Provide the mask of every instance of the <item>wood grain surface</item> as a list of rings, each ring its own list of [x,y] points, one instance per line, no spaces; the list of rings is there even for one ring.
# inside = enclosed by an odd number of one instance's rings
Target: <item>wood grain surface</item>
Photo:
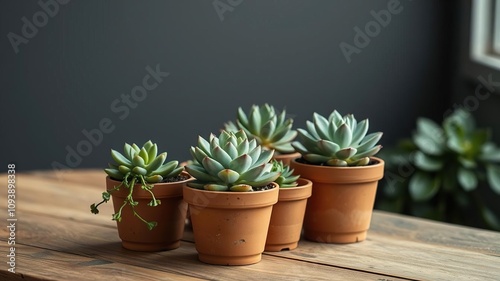
[[[187,227],[181,247],[175,250],[156,253],[131,252],[122,248],[118,236],[115,222],[111,220],[112,208],[111,204],[102,205],[100,215],[90,214],[89,204],[99,201],[101,193],[104,189],[104,173],[100,170],[71,170],[60,176],[53,172],[38,171],[16,174],[16,215],[18,219],[16,226],[16,274],[8,272],[7,257],[8,251],[7,238],[9,234],[7,227],[0,228],[0,249],[5,261],[0,269],[0,280],[317,280],[375,280],[379,281],[402,280],[500,280],[500,233],[441,223],[401,215],[375,211],[367,240],[360,243],[341,245],[317,243],[301,240],[297,249],[290,251],[264,253],[262,261],[254,265],[244,266],[214,266],[198,262],[191,229]],[[0,191],[0,218],[7,226],[7,188]],[[7,183],[7,174],[0,174],[0,182]]]

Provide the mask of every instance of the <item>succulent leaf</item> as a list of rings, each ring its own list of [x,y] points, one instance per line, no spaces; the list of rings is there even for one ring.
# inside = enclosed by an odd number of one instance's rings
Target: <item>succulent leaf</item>
[[[428,200],[433,197],[439,189],[439,181],[437,177],[431,177],[429,174],[421,172],[416,172],[411,178],[409,182],[409,188],[410,194],[413,199],[417,201],[423,201]]]
[[[162,153],[155,158],[147,165],[146,169],[151,173],[155,171],[162,166],[162,165],[166,159],[167,155],[167,153],[165,152],[163,153]]]
[[[229,189],[228,186],[219,184],[206,184],[203,186],[205,190],[216,191],[227,191]]]
[[[135,153],[134,149],[127,143],[124,144],[124,150],[123,148],[124,152],[123,155],[128,159],[132,159],[133,155],[133,153]]]
[[[105,168],[107,169],[104,169],[107,174],[112,178],[116,180],[121,180],[125,177],[124,176],[119,170],[109,168]]]
[[[121,165],[130,166],[132,165],[131,161],[124,156],[120,153],[119,152],[112,149],[111,151],[111,155],[113,159],[117,164]]]
[[[230,190],[232,191],[241,192],[246,192],[253,191],[253,189],[251,185],[245,184],[237,184],[239,185],[235,185],[231,186]]]
[[[216,160],[224,167],[229,167],[229,164],[232,160],[231,156],[228,153],[218,146],[213,149],[211,156]]]
[[[148,172],[147,171],[145,168],[139,166],[135,166],[132,170],[135,174],[143,176],[147,175]]]
[[[473,190],[477,187],[478,181],[476,176],[474,172],[468,169],[467,169],[460,167],[457,174],[459,184],[460,184],[465,191],[469,191]]]
[[[154,145],[151,140],[149,140],[143,145],[142,149],[143,147],[145,151],[149,151],[150,148]]]
[[[252,164],[252,159],[248,154],[244,154],[232,160],[229,164],[229,168],[235,170],[241,170],[245,171],[249,169]]]
[[[361,142],[361,141],[366,135],[368,131],[369,125],[369,121],[370,120],[366,119],[358,123],[354,132],[353,133],[352,139],[352,143],[357,144]]]
[[[123,175],[127,174],[127,173],[131,172],[131,169],[127,166],[123,165],[119,165],[121,166],[118,166],[118,171]]]
[[[225,169],[220,171],[219,170],[218,176],[226,185],[230,185],[237,181],[240,177],[240,174],[237,172],[233,170],[229,169]]]
[[[443,167],[444,163],[441,159],[431,156],[429,156],[424,153],[418,150],[415,154],[414,159],[413,159],[415,164],[418,168],[422,170],[431,172],[440,170]]]
[[[141,152],[140,151],[140,150],[139,146],[134,143],[133,142],[132,147],[134,150],[133,154],[131,155],[133,158],[134,154]]]
[[[188,165],[185,167],[187,171],[190,175],[194,177],[200,182],[210,182],[214,181],[215,182],[217,181],[217,177],[211,175],[201,166],[196,165],[192,164],[194,165]]]
[[[219,171],[225,169],[223,165],[222,165],[214,159],[213,158],[205,157],[202,164],[203,164],[203,166],[208,173],[213,176],[217,176]]]
[[[344,167],[348,166],[348,165],[347,161],[339,159],[334,158],[332,158],[327,161],[327,165],[332,166]]]
[[[352,157],[357,153],[357,149],[355,148],[350,147],[346,148],[339,150],[335,153],[335,156],[339,159],[343,160],[348,159]]]
[[[147,148],[148,159],[151,161],[157,157],[158,149],[157,145],[155,144],[153,144],[148,150]],[[165,159],[167,157],[167,153],[165,152],[164,151],[165,155]]]
[[[323,139],[321,139],[317,141],[317,145],[322,153],[322,155],[328,156],[332,156],[336,154],[340,149],[340,146],[336,143],[335,142]]]
[[[494,191],[498,194],[500,194],[500,166],[492,164],[486,166],[488,182],[493,191]]]
[[[152,183],[158,183],[163,181],[163,177],[160,175],[152,175],[154,176],[150,176],[146,177],[147,182]]]

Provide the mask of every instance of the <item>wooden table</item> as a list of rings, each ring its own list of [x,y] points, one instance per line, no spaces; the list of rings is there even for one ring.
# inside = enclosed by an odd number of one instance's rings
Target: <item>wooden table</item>
[[[0,203],[2,227],[0,233],[1,257],[0,280],[210,280],[376,280],[380,281],[397,280],[500,280],[500,233],[440,223],[399,215],[375,211],[367,240],[360,243],[341,245],[315,243],[302,240],[296,250],[273,253],[264,253],[262,261],[258,264],[246,266],[216,266],[204,264],[198,261],[191,230],[187,227],[181,247],[175,250],[156,253],[131,252],[122,248],[118,236],[115,222],[111,220],[112,208],[111,203],[102,206],[100,215],[92,215],[88,206],[99,199],[104,187],[104,172],[100,170],[75,170],[58,177],[54,172],[29,172],[16,174],[16,217],[15,245],[16,263],[15,274],[8,272],[7,256],[10,252],[7,210],[7,174],[0,174],[3,189]]]

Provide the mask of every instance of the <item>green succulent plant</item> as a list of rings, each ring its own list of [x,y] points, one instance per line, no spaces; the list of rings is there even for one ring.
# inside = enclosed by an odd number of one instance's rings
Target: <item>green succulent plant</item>
[[[368,118],[358,123],[352,113],[342,117],[335,109],[329,116],[328,119],[317,113],[313,113],[313,121],[307,121],[307,130],[303,129],[298,129],[298,137],[299,141],[294,141],[292,145],[302,156],[308,163],[315,164],[333,166],[364,166],[370,163],[370,157],[378,153],[382,146],[376,145],[382,136],[381,132],[372,133],[367,135],[369,124]]]
[[[290,142],[296,137],[297,133],[294,129],[292,131],[293,119],[290,118],[286,119],[286,110],[284,110],[280,113],[277,112],[274,107],[266,103],[266,104],[259,106],[253,105],[247,115],[240,106],[238,109],[236,124],[231,121],[224,124],[226,131],[235,132],[243,129],[249,138],[255,138],[258,144],[265,148],[265,149],[274,150],[279,153],[285,154],[294,153],[295,151]]]
[[[159,183],[178,176],[182,172],[184,168],[178,166],[178,161],[172,161],[165,163],[167,156],[166,152],[158,154],[158,149],[157,145],[148,140],[140,149],[135,143],[131,145],[125,142],[123,154],[115,150],[111,149],[111,155],[115,163],[109,164],[109,168],[103,169],[113,180],[121,181],[120,185],[114,187],[113,189],[103,192],[102,197],[102,201],[96,204],[95,203],[90,206],[92,214],[99,214],[98,206],[109,201],[112,192],[118,190],[123,186],[131,191],[117,213],[113,214],[112,220],[121,221],[121,217],[122,210],[127,204],[131,207],[134,214],[136,216],[147,225],[150,230],[154,228],[157,224],[156,222],[149,222],[144,219],[135,211],[134,207],[139,203],[133,199],[132,195],[135,184],[140,183],[142,189],[148,191],[151,195],[152,199],[148,206],[156,206],[162,203],[160,200],[156,199],[152,190],[155,183]]]
[[[491,142],[491,134],[488,129],[476,129],[474,119],[471,114],[466,111],[460,109],[455,111],[444,120],[441,126],[426,118],[418,118],[417,127],[411,139],[401,141],[397,149],[387,151],[384,156],[387,164],[386,182],[387,188],[383,189],[385,193],[382,198],[386,197],[385,201],[379,202],[379,207],[385,209],[454,223],[467,224],[476,226],[482,220],[488,228],[500,230],[500,220],[485,204],[477,190],[481,181],[485,181],[495,193],[500,195],[500,148]],[[478,219],[470,219],[473,215]]]
[[[218,138],[212,133],[208,142],[200,136],[196,147],[191,147],[190,151],[193,158],[193,163],[186,166],[186,170],[197,180],[188,183],[188,185],[194,188],[216,191],[253,191],[258,187],[264,187],[278,178],[281,173],[272,170],[273,165],[269,162],[273,156],[274,150],[263,150],[254,138],[249,141],[245,132],[241,130],[235,133],[223,130]]]
[[[275,181],[279,186],[281,188],[295,187],[298,185],[297,181],[300,176],[301,175],[293,175],[294,170],[289,167],[291,166],[285,165],[284,165],[282,161],[273,160],[272,163],[273,166],[272,171],[278,172],[281,174],[280,175]]]

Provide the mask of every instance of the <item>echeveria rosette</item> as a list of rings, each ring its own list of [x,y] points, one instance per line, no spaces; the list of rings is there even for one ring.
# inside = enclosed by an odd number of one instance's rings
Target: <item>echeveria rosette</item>
[[[195,188],[216,191],[253,191],[255,187],[262,187],[267,185],[275,180],[280,176],[279,172],[271,171],[273,166],[269,161],[273,156],[274,150],[265,150],[259,145],[255,139],[248,140],[246,133],[242,130],[235,133],[223,130],[218,138],[211,133],[209,141],[199,136],[197,146],[191,147],[190,151],[193,158],[193,162],[185,167],[188,173],[192,175],[196,180],[188,183],[189,186]]]
[[[110,168],[104,169],[107,174],[112,178],[116,180],[121,180],[130,181],[134,179],[147,183],[155,183],[162,182],[164,179],[177,176],[183,171],[183,167],[178,167],[178,161],[172,161],[165,163],[167,156],[167,152],[163,152],[158,155],[158,149],[157,145],[149,141],[144,144],[142,148],[138,147],[135,143],[131,145],[125,142],[123,154],[115,150],[111,149],[111,155],[115,163],[109,164]]]
[[[249,138],[255,138],[258,144],[265,148],[265,149],[274,150],[279,153],[284,154],[294,153],[295,151],[291,144],[291,142],[295,139],[297,132],[292,129],[293,123],[293,118],[286,118],[286,110],[281,111],[281,113],[277,112],[274,107],[268,104],[265,104],[260,106],[253,105],[247,115],[240,106],[238,109],[236,124],[230,121],[225,124],[225,130],[231,132],[236,132],[241,129],[246,133]]]
[[[340,113],[335,110],[326,118],[317,113],[313,113],[313,121],[307,121],[307,130],[303,129],[298,129],[298,141],[294,141],[292,145],[302,156],[306,161],[312,164],[335,166],[364,166],[370,164],[370,157],[379,152],[382,146],[377,144],[382,136],[381,132],[372,133],[367,135],[369,124],[368,118],[358,123],[352,113],[341,117]]]
[[[279,186],[280,188],[284,188],[295,187],[298,185],[297,180],[299,179],[300,175],[294,175],[294,170],[289,167],[291,166],[285,165],[284,165],[282,161],[273,160],[272,162],[273,166],[272,171],[275,171],[280,173],[281,174],[275,181]]]
[[[123,185],[130,190],[130,194],[124,202],[122,206],[117,213],[113,214],[113,220],[121,221],[121,211],[125,205],[129,204],[134,212],[134,215],[147,224],[149,229],[156,227],[156,222],[148,222],[135,212],[134,207],[139,203],[133,200],[132,194],[133,188],[136,183],[140,183],[142,188],[151,194],[152,199],[148,206],[156,206],[162,203],[160,200],[156,199],[152,190],[154,183],[158,183],[166,179],[178,176],[185,169],[178,166],[178,161],[172,161],[165,163],[167,156],[166,152],[158,154],[158,146],[150,141],[147,141],[141,148],[135,144],[130,145],[125,142],[123,154],[115,150],[111,150],[112,159],[116,162],[109,164],[109,168],[103,170],[113,179],[122,183],[111,190],[102,193],[102,200],[100,203],[91,205],[91,212],[95,214],[99,214],[98,205],[110,201],[110,193],[118,189]]]
[[[409,184],[410,194],[415,201],[423,201],[431,199],[442,187],[446,190],[453,190],[457,184],[466,192],[472,191],[478,187],[480,179],[485,177],[491,188],[500,195],[500,149],[491,140],[490,131],[485,129],[476,129],[473,117],[467,112],[463,110],[457,110],[446,118],[441,126],[426,118],[418,118],[417,123],[417,129],[412,139],[416,149],[413,154],[412,161],[418,169],[411,178]]]

